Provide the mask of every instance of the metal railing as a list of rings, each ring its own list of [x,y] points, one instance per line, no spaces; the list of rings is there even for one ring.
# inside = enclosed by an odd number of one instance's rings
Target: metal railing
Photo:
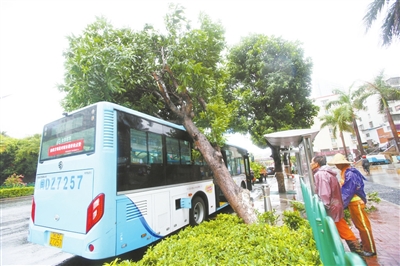
[[[301,188],[308,220],[311,226],[314,238],[321,260],[324,265],[367,265],[358,254],[350,252],[345,252],[344,248],[335,224],[332,218],[326,214],[325,208],[322,202],[316,194],[312,195],[309,189],[300,177]]]

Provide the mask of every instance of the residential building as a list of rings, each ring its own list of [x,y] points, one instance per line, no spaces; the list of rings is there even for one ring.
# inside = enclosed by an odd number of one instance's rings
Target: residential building
[[[364,149],[368,148],[369,152],[378,152],[389,148],[393,142],[393,139],[390,126],[386,115],[379,112],[379,98],[374,96],[367,99],[365,106],[365,110],[360,111],[356,111],[357,119],[357,123],[359,130]],[[320,107],[318,117],[314,119],[314,124],[311,129],[320,129],[319,133],[316,137],[313,143],[314,147],[314,151],[327,156],[328,158],[339,152],[344,153],[343,144],[338,130],[336,137],[333,134],[333,128],[327,127],[321,128],[322,122],[320,118],[329,112],[325,107],[327,103],[338,98],[338,95],[331,94],[326,96],[314,97],[314,104]],[[361,156],[358,146],[357,138],[354,134],[347,132],[343,132],[345,144],[350,160],[357,159]],[[400,136],[400,101],[391,101],[389,104],[389,109],[397,129]],[[400,76],[386,80],[387,84],[400,89]]]

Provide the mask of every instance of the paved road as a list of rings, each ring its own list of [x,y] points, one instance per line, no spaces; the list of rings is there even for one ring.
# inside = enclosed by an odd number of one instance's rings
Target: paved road
[[[101,260],[90,260],[70,254],[62,252],[58,249],[46,247],[31,243],[27,241],[29,217],[30,217],[32,196],[24,197],[5,199],[0,200],[1,211],[0,214],[0,266],[13,265],[46,265],[69,266],[100,266],[107,262],[108,264],[117,257],[108,258]],[[116,256],[122,260],[128,259],[134,261],[139,261],[143,256],[147,248],[145,247],[122,255]],[[232,208],[227,208],[220,212],[232,212]]]
[[[365,190],[368,194],[368,192],[378,192],[378,197],[385,200],[395,204],[400,205],[400,176],[393,170],[388,173],[382,172],[376,172],[372,171],[370,175],[366,175],[367,180],[369,180],[365,182]]]
[[[73,256],[59,251],[60,250],[46,248],[38,245],[27,242],[28,226],[29,218],[31,210],[31,206],[32,196],[27,197],[21,197],[17,199],[5,199],[0,201],[1,207],[0,233],[1,243],[1,258],[0,265],[55,265]]]
[[[372,182],[366,181],[365,184],[365,191],[366,193],[373,192],[378,192],[378,197],[389,202],[393,203],[397,205],[400,205],[400,189],[378,184]]]
[[[0,249],[1,253],[0,261],[0,265],[4,266],[9,265],[47,265],[70,266],[98,266],[102,265],[106,262],[110,263],[116,258],[110,258],[102,260],[90,260],[70,254],[62,252],[59,250],[34,244],[27,241],[29,217],[30,217],[32,196],[23,197],[0,200],[1,207],[0,226],[0,235],[1,245]],[[146,249],[145,248],[130,252],[117,257],[123,259],[130,259],[134,261],[140,260],[143,256]]]
[[[369,180],[367,181],[373,182],[373,183],[382,185],[395,188],[400,189],[400,176],[396,173],[375,173],[373,171],[371,175],[366,175],[365,177]]]

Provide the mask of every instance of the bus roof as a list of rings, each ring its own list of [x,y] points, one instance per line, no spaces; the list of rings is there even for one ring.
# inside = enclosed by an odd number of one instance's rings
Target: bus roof
[[[71,113],[79,112],[80,111],[87,108],[98,105],[108,106],[121,111],[139,116],[151,121],[155,122],[172,127],[178,129],[186,131],[186,129],[181,125],[175,124],[159,118],[140,112],[121,105],[105,101],[101,101],[81,108],[73,111]]]
[[[162,124],[168,126],[185,131],[186,131],[185,127],[183,125],[179,125],[147,114],[123,106],[118,104],[105,101],[101,101],[81,108],[73,111],[71,113],[79,112],[80,111],[87,108],[98,105],[108,106],[121,111],[142,117],[148,120]],[[228,142],[224,144],[227,145],[238,148],[239,149],[247,152],[247,149]]]

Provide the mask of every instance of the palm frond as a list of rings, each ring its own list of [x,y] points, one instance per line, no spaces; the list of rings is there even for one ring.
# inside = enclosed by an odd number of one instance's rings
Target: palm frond
[[[382,34],[383,40],[383,46],[387,46],[391,44],[394,35],[395,36],[399,36],[400,38],[400,1],[398,0],[393,3],[393,4],[389,9],[389,10],[385,19],[381,27]]]
[[[386,0],[374,0],[373,2],[368,5],[368,10],[366,15],[364,16],[363,21],[366,27],[367,32],[370,28],[372,24],[377,18],[378,15],[382,9],[382,7],[386,4]]]

